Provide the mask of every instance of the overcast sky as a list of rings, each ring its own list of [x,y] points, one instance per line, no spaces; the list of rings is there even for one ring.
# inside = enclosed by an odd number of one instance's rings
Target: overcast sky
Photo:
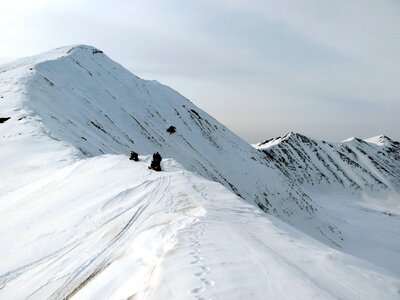
[[[0,63],[67,45],[86,44],[97,47],[135,74],[146,79],[155,79],[174,88],[249,142],[256,142],[291,131],[299,132],[315,138],[337,141],[353,136],[364,138],[383,133],[400,141],[400,0],[338,0],[334,1],[314,0],[303,1],[231,0],[172,1],[164,0],[141,1],[127,0],[0,0]]]

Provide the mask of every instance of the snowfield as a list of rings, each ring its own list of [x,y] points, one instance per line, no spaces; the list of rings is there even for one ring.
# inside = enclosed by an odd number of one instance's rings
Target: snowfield
[[[192,298],[243,299],[311,299],[351,299],[398,298],[399,278],[380,268],[342,253],[316,241],[273,217],[266,215],[233,194],[220,184],[208,181],[185,170],[171,159],[162,162],[163,172],[148,171],[150,157],[140,157],[140,162],[133,163],[124,155],[106,155],[80,160],[62,144],[44,139],[29,155],[20,157],[19,164],[6,170],[15,177],[12,185],[1,186],[0,244],[9,246],[0,249],[0,299],[129,299],[188,299]],[[19,143],[1,146],[1,160],[9,160],[8,153],[23,149]],[[27,147],[33,145],[31,139],[18,141]]]
[[[343,198],[342,202],[332,202],[326,193],[322,194],[320,188],[310,189],[285,174],[281,167],[267,160],[264,152],[252,148],[177,93],[159,84],[138,79],[92,47],[81,46],[56,49],[48,53],[20,60],[0,67],[0,118],[10,118],[0,124],[0,299],[400,299],[399,244],[384,239],[399,237],[399,219],[397,198],[383,204],[371,197],[362,214],[353,198]],[[164,158],[161,173],[147,169],[154,151],[160,151]],[[254,206],[254,198],[270,191],[269,214]],[[141,153],[139,162],[129,161],[127,155],[132,148]],[[381,226],[361,240],[355,234],[364,233],[373,226]],[[100,94],[105,86],[113,99],[108,102]],[[164,130],[170,125],[177,126],[177,133],[171,135]],[[267,204],[264,199],[258,199],[260,208]],[[362,251],[364,247],[374,248],[376,252]],[[229,161],[236,158],[237,165],[229,166]],[[396,179],[384,183],[395,187]],[[377,218],[378,208],[387,207]],[[346,223],[349,216],[359,220]],[[171,102],[164,103],[163,92]],[[380,239],[374,236],[388,230]],[[121,96],[124,84],[127,94]],[[365,218],[366,213],[374,215],[369,219]],[[236,194],[243,194],[245,201]],[[127,82],[120,83],[122,76]]]
[[[326,220],[335,225],[344,240],[340,244],[340,250],[350,254],[374,263],[400,275],[400,143],[382,135],[364,140],[352,138],[336,143],[314,140],[297,133],[289,134],[254,145],[269,157],[274,164],[290,179],[298,183],[307,194],[326,212]]]

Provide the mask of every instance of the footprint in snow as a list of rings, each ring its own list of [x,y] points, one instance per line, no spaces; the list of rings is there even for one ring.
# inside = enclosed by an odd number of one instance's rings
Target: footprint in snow
[[[193,258],[194,258],[194,262],[193,260],[190,264],[196,264],[200,262],[201,261],[203,261],[203,258],[200,256],[195,255]]]
[[[191,291],[191,293],[196,294],[204,291],[204,287],[199,287],[197,288],[196,288]]]
[[[207,287],[211,287],[215,285],[215,283],[213,281],[203,278],[201,280]]]
[[[201,271],[193,274],[196,276],[199,277],[206,275],[208,272],[209,274],[210,269],[209,268],[205,266],[202,266],[200,267]]]
[[[190,244],[190,246],[196,248],[200,247],[200,243],[198,242],[194,242]]]

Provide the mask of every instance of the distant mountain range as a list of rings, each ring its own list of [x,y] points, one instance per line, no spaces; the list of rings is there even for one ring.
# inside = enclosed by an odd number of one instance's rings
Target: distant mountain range
[[[338,143],[314,140],[300,134],[291,132],[282,137],[273,138],[254,145],[264,153],[268,161],[272,163],[289,178],[304,187],[311,188],[323,187],[332,189],[339,188],[356,193],[382,194],[392,192],[400,193],[400,143],[383,135],[363,140],[356,138],[351,138]]]

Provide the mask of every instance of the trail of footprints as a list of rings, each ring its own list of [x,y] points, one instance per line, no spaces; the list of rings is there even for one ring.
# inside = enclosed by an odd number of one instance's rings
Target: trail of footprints
[[[191,293],[194,294],[196,299],[200,300],[204,300],[206,299],[199,294],[203,293],[206,290],[214,286],[216,284],[211,280],[207,279],[207,275],[211,269],[205,265],[203,257],[201,255],[200,244],[199,239],[203,234],[205,230],[204,225],[197,224],[193,227],[197,227],[193,233],[193,235],[189,239],[191,243],[190,245],[193,250],[188,254],[192,255],[193,260],[189,263],[193,265],[198,265],[199,270],[193,275],[199,278],[200,282],[200,286],[191,290]]]

